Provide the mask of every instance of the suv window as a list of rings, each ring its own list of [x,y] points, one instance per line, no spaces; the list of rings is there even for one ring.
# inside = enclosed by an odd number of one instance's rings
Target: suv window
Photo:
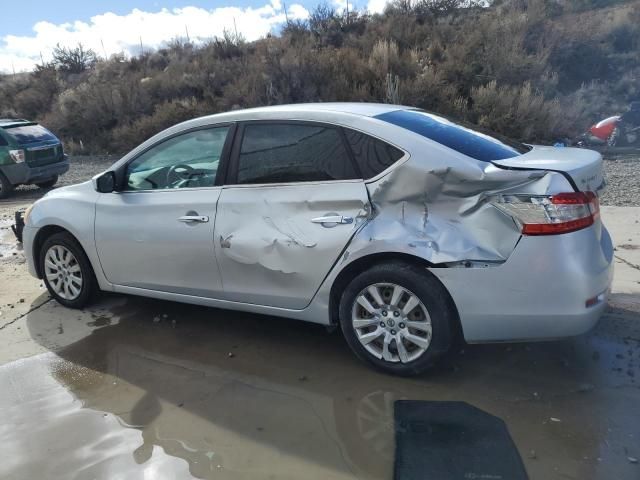
[[[8,146],[8,143],[6,139],[1,135],[0,136],[0,146]]]
[[[229,127],[225,126],[189,132],[169,139],[153,147],[139,156],[128,164],[126,176],[126,190],[146,190],[209,187],[213,186]]]
[[[265,124],[249,124],[245,126],[239,158],[237,180],[239,184],[258,183],[275,183],[353,179],[360,178],[349,156],[339,130],[329,126],[305,124],[290,124],[267,123]]]
[[[356,162],[361,172],[364,179],[368,179],[374,177],[389,167],[405,155],[403,151],[380,140],[360,132],[348,129],[344,129],[345,135],[352,151]]]

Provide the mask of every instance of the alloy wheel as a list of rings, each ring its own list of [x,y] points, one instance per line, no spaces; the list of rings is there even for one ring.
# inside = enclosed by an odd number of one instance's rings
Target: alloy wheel
[[[81,293],[83,282],[82,272],[79,263],[71,251],[63,245],[53,245],[47,250],[44,261],[45,275],[52,290],[60,297],[66,300],[75,300]]]
[[[430,345],[432,336],[431,320],[425,306],[416,295],[404,287],[391,283],[376,283],[365,288],[357,296],[352,309],[352,325],[359,341],[369,353],[380,359],[390,362],[408,363],[414,361],[426,352]]]

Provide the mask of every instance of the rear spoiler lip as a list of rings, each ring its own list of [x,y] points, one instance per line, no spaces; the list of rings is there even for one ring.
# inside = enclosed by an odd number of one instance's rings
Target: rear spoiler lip
[[[9,129],[23,126],[27,126],[40,125],[36,122],[15,122],[17,123],[12,123],[4,125],[3,124],[1,128],[6,129],[4,130]]]
[[[569,173],[565,171],[550,169],[533,168],[523,167],[518,167],[508,166],[502,165],[493,161],[492,164],[500,169],[518,171],[532,171],[549,172],[553,172],[558,173],[564,176],[576,192],[580,191],[577,185]],[[598,188],[599,190],[604,188],[604,179],[602,183]]]

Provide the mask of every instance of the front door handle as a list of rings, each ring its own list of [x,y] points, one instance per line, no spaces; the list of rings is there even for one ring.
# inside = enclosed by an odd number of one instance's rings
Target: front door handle
[[[207,216],[191,215],[186,215],[178,218],[178,221],[186,223],[205,223],[209,221],[209,217]]]
[[[327,215],[311,219],[311,223],[319,223],[324,225],[322,226],[334,226],[337,224],[349,224],[353,223],[353,217],[348,216],[344,216],[337,214],[327,214]]]

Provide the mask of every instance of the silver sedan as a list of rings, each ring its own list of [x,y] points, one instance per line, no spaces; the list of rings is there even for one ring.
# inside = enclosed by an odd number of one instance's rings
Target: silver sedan
[[[66,307],[81,308],[100,290],[294,318],[326,325],[339,325],[356,356],[387,372],[405,375],[423,372],[460,337],[471,343],[558,338],[582,333],[593,327],[605,308],[612,275],[612,242],[599,217],[598,192],[604,186],[601,156],[594,151],[522,145],[424,111],[393,105],[329,103],[258,108],[207,116],[176,125],[146,141],[92,181],[52,191],[25,212],[24,244],[31,274],[44,280],[51,295]]]

